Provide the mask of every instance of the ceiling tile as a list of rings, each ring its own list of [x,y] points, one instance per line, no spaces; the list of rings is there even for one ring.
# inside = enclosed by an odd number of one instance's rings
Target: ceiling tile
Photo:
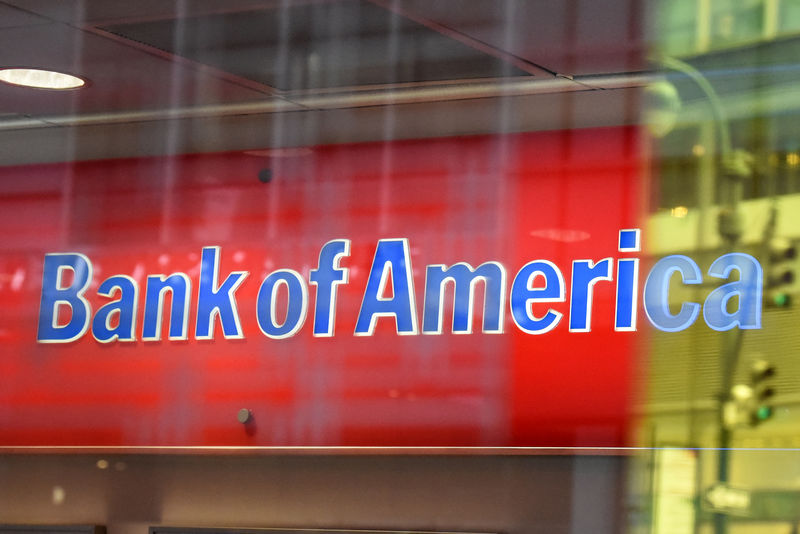
[[[61,24],[50,24],[37,26],[7,29],[0,33],[0,65],[27,66],[61,71],[88,78],[89,84],[86,88],[69,91],[53,91],[24,88],[0,83],[0,111],[37,115],[95,113],[118,111],[163,109],[253,101],[267,98],[263,93],[237,85],[186,65],[153,55],[115,41]]]
[[[8,4],[15,5],[56,21],[69,22],[93,22],[123,19],[150,18],[157,18],[199,15],[215,11],[226,11],[256,8],[274,4],[276,0],[193,0],[189,1],[177,0],[140,0],[136,1],[126,0],[3,0]]]
[[[279,8],[107,26],[103,29],[238,76],[287,91],[522,76],[531,76],[510,63],[367,1],[348,0],[307,4],[295,3]]]
[[[47,23],[49,20],[19,8],[0,3],[0,28],[8,28],[20,26],[24,26]]]
[[[466,35],[499,50],[505,51],[555,73],[577,76],[582,75],[637,71],[645,69],[645,45],[643,35],[643,2],[636,0],[578,0],[566,2],[533,0],[502,0],[486,1],[464,0],[397,0],[393,5],[410,14],[420,16]]]

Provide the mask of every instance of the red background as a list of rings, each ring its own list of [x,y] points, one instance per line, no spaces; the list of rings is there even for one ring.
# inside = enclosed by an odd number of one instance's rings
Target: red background
[[[197,445],[320,446],[614,446],[627,444],[639,332],[613,332],[614,283],[599,282],[595,287],[592,333],[568,333],[568,301],[551,306],[565,315],[557,329],[537,337],[521,332],[506,309],[505,334],[481,334],[481,299],[477,300],[474,334],[449,335],[450,315],[446,310],[444,335],[396,336],[392,319],[379,319],[374,337],[352,336],[375,245],[380,238],[409,238],[420,326],[426,264],[499,261],[507,268],[507,291],[519,267],[534,259],[548,259],[561,267],[569,290],[571,260],[616,257],[619,229],[641,227],[642,182],[637,130],[629,128],[602,129],[314,147],[297,149],[87,162],[1,168],[0,182],[0,445],[192,446]],[[48,252],[82,252],[94,263],[94,281],[87,293],[94,310],[109,300],[95,295],[98,284],[115,273],[133,276],[141,285],[136,337],[141,337],[144,276],[185,271],[192,280],[189,340],[100,344],[89,333],[73,344],[36,344],[43,257]],[[307,279],[325,242],[343,238],[352,240],[352,255],[341,262],[350,269],[350,284],[340,286],[335,337],[315,339],[311,334],[315,291],[311,286],[307,321],[297,336],[279,341],[262,336],[255,321],[255,297],[263,277],[277,268],[294,268]],[[218,323],[214,341],[193,340],[199,256],[203,246],[221,246],[220,282],[233,270],[251,272],[236,294],[245,340],[224,340]],[[252,409],[255,423],[246,427],[235,420],[239,408]],[[274,179],[265,185],[256,178],[262,168],[271,168]]]

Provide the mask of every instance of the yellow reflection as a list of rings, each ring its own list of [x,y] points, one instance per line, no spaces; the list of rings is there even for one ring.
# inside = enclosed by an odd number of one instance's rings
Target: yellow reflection
[[[786,163],[791,167],[797,167],[800,163],[800,155],[796,152],[791,152],[786,154]]]
[[[66,493],[63,487],[59,486],[54,486],[52,490],[52,501],[54,505],[61,505],[65,501]]]
[[[676,206],[671,209],[670,213],[672,217],[679,218],[683,218],[687,216],[688,214],[688,208],[684,206]]]

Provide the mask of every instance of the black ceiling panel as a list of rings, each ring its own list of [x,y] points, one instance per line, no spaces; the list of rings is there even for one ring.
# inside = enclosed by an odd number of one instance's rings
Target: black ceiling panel
[[[404,83],[523,76],[531,75],[505,61],[367,1],[343,1],[293,4],[283,7],[182,18],[111,25],[102,29],[243,78],[285,91],[311,90]]]

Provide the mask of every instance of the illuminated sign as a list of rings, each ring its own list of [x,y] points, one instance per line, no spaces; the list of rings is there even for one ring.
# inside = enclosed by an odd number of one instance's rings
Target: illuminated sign
[[[92,261],[80,253],[58,253],[45,256],[37,340],[43,343],[67,343],[79,339],[90,329],[98,342],[135,341],[139,288],[132,277],[118,274],[107,278],[98,286],[97,295],[117,299],[105,304],[93,314],[85,294],[93,278]],[[711,290],[704,303],[682,302],[676,314],[670,308],[669,287],[676,273],[684,284],[701,284],[704,278],[697,264],[688,256],[672,255],[661,259],[651,269],[644,284],[643,307],[652,326],[667,332],[683,331],[696,321],[702,308],[704,321],[713,330],[760,328],[763,271],[757,259],[744,253],[725,253],[710,265],[708,276],[727,281],[736,270],[737,278]],[[256,321],[263,336],[279,340],[299,333],[309,313],[309,284],[317,287],[313,311],[313,336],[330,337],[334,335],[337,287],[348,282],[348,269],[340,263],[349,256],[350,240],[331,240],[320,249],[318,267],[310,272],[308,284],[299,272],[285,268],[273,271],[261,283],[256,302]],[[453,285],[452,334],[472,334],[477,284],[484,284],[482,333],[492,334],[504,333],[507,279],[505,266],[492,260],[475,267],[463,261],[450,266],[434,263],[426,268],[421,334],[442,334],[446,285]],[[408,239],[380,239],[377,243],[353,334],[357,336],[372,336],[380,318],[393,319],[397,335],[420,334]],[[234,293],[250,274],[246,271],[230,272],[220,284],[220,247],[205,247],[202,251],[196,300],[195,340],[213,340],[215,320],[219,320],[224,338],[237,339],[245,338]],[[549,260],[538,259],[525,264],[511,281],[508,303],[513,323],[523,332],[534,335],[548,333],[560,324],[563,314],[548,307],[544,313],[534,314],[533,305],[566,301],[566,285],[561,270]],[[185,273],[147,275],[141,340],[161,341],[166,292],[171,294],[167,339],[186,340],[189,334],[189,309],[192,292],[190,277]],[[568,327],[570,332],[591,332],[593,288],[598,281],[613,281],[613,257],[599,260],[577,259],[572,262]],[[636,331],[637,325],[639,258],[617,258],[614,329],[618,331]],[[640,251],[640,229],[620,230],[618,252],[629,253]],[[61,307],[69,308],[69,320],[58,322]],[[285,293],[285,310],[279,306],[280,293]],[[64,283],[64,272],[72,272],[71,282]]]
[[[646,234],[644,161],[637,128],[624,127],[307,147],[289,157],[267,158],[239,152],[72,162],[0,168],[0,222],[5,230],[0,245],[0,366],[0,446],[252,446],[256,447],[359,446],[629,446],[638,376],[647,372],[650,348],[669,317],[699,309],[694,326],[710,332],[702,312],[712,310],[712,282],[733,283],[757,279],[750,263],[737,260],[728,281],[707,274],[712,257],[690,255],[702,270],[703,285],[693,286],[694,266],[674,259],[656,263],[660,233]],[[753,322],[745,305],[759,302],[752,291],[746,299],[730,297],[726,311],[736,312],[741,328]],[[663,277],[670,279],[668,317],[647,302],[658,302]],[[266,167],[274,174],[270,184],[257,179]],[[245,408],[253,421],[244,425],[236,417]]]

